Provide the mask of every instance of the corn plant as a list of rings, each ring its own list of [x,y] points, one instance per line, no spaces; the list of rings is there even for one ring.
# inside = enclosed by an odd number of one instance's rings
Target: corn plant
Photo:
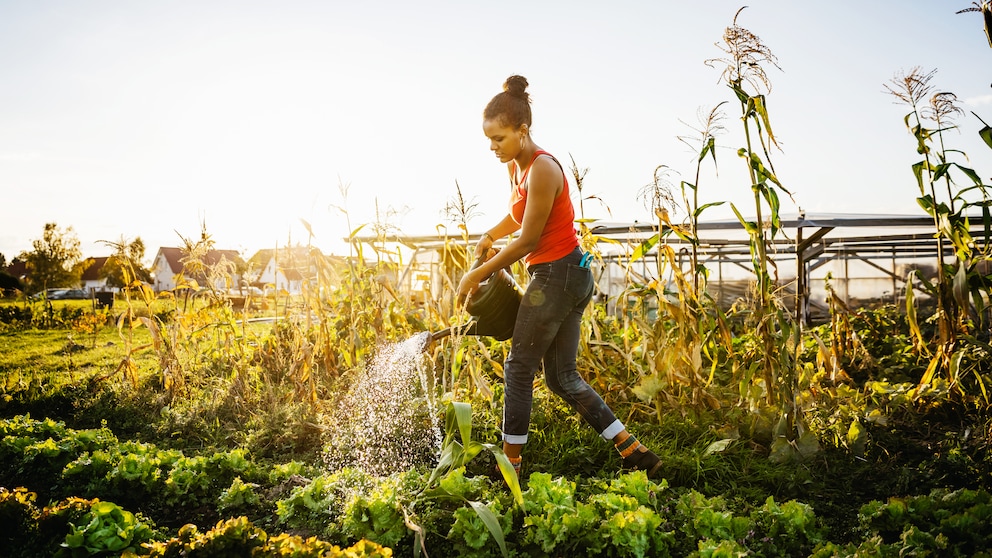
[[[589,171],[589,168],[580,168],[574,158],[570,154],[571,164],[569,168],[572,175],[575,190],[578,201],[578,214],[576,220],[581,248],[590,253],[599,261],[603,262],[600,245],[605,244],[620,244],[615,240],[595,234],[589,225],[596,222],[596,218],[587,217],[585,207],[586,201],[596,201],[606,210],[607,214],[611,214],[611,210],[602,198],[594,194],[585,194],[585,178]]]
[[[976,113],[972,112],[972,115],[976,118],[983,124],[983,128],[979,129],[979,135],[981,139],[985,142],[985,144],[992,148],[992,127],[987,123],[979,116]]]
[[[726,28],[720,48],[725,54],[724,58],[706,60],[709,66],[723,65],[721,80],[727,83],[739,105],[745,145],[737,151],[747,168],[754,205],[755,217],[753,221],[746,219],[735,205],[730,205],[750,238],[752,269],[755,275],[754,299],[749,321],[758,342],[757,367],[747,367],[741,383],[743,399],[748,400],[763,392],[765,403],[782,411],[781,432],[796,433],[797,408],[794,400],[796,379],[795,352],[799,346],[799,329],[777,299],[775,279],[772,274],[773,262],[768,258],[767,249],[781,231],[779,191],[791,196],[776,175],[770,157],[770,150],[779,146],[771,125],[766,97],[761,91],[770,91],[771,84],[764,66],[779,67],[776,57],[757,35],[737,23],[742,7],[735,16],[732,25]]]
[[[977,2],[972,2],[972,6],[955,12],[958,14],[970,12],[978,12],[983,16],[984,22],[984,31],[990,47],[992,47],[992,1],[984,0],[981,3]]]
[[[115,371],[121,373],[124,378],[131,380],[132,384],[136,384],[136,366],[132,356],[137,352],[147,348],[147,345],[134,346],[133,330],[143,324],[148,325],[150,330],[154,332],[158,331],[158,325],[153,322],[153,316],[139,318],[135,308],[135,295],[143,302],[146,309],[150,309],[155,298],[155,294],[148,283],[142,280],[142,269],[137,252],[130,248],[134,245],[123,238],[118,242],[103,241],[115,251],[111,257],[120,275],[125,305],[125,309],[117,319],[118,332],[125,348],[125,355]]]
[[[638,307],[615,314],[608,314],[604,304],[592,304],[583,321],[582,326],[585,333],[581,336],[577,366],[581,375],[614,410],[629,405],[631,418],[636,415],[642,415],[649,419],[656,416],[656,403],[648,396],[644,402],[628,402],[630,388],[649,375],[645,357],[648,353],[646,335],[650,330],[649,323]],[[622,296],[630,295],[640,302],[634,291],[627,290]],[[658,396],[665,395],[659,390]]]
[[[898,75],[885,85],[888,92],[910,109],[903,120],[916,141],[916,151],[924,158],[911,166],[920,195],[916,200],[933,221],[938,268],[935,285],[920,279],[920,284],[936,301],[937,340],[929,366],[920,383],[921,387],[928,385],[938,373],[952,376],[961,358],[961,339],[969,337],[974,321],[982,319],[989,298],[988,279],[981,270],[990,257],[989,241],[992,237],[992,201],[989,190],[976,171],[956,161],[958,157],[968,159],[961,151],[948,147],[945,142],[946,134],[957,128],[953,120],[962,113],[952,92],[935,91],[931,82],[937,70],[927,72],[917,67]],[[984,226],[983,242],[979,242],[971,235],[971,220],[977,209]],[[930,351],[921,342],[921,355],[930,356]]]
[[[667,389],[670,385],[669,369],[658,361],[671,348],[658,343],[660,334],[664,338],[665,321],[657,319],[662,299],[668,295],[665,278],[670,273],[681,273],[678,268],[668,268],[659,250],[654,259],[654,279],[645,267],[640,273],[634,264],[646,262],[650,253],[673,231],[667,214],[674,205],[668,173],[662,171],[666,167],[657,167],[653,181],[640,190],[640,196],[645,205],[659,220],[655,233],[646,240],[626,247],[630,256],[625,267],[626,288],[618,295],[617,305],[620,318],[618,338],[612,345],[623,359],[620,369],[627,368],[629,380],[619,377],[621,384],[638,384],[638,398],[649,406],[649,416],[660,416],[662,403],[677,406],[677,394],[670,394]],[[596,324],[593,331],[601,328]]]
[[[349,239],[350,255],[342,269],[338,273],[322,258],[318,265],[316,288],[307,299],[307,309],[317,314],[321,338],[328,340],[323,346],[329,353],[343,349],[339,363],[349,368],[359,366],[371,355],[378,341],[388,333],[395,336],[410,332],[405,316],[410,308],[397,292],[394,283],[397,272],[403,266],[402,255],[398,249],[390,248],[388,237],[397,228],[389,221],[396,214],[391,210],[381,210],[376,202],[376,218],[372,223],[352,228],[346,205],[337,208],[344,214],[350,231]],[[374,263],[366,254],[364,245],[358,234],[367,226],[373,230],[374,237],[368,246],[375,255]],[[342,195],[347,202],[348,186],[341,186]],[[308,317],[308,324],[314,322]]]
[[[719,401],[708,390],[723,352],[731,346],[729,332],[721,311],[705,290],[706,269],[698,263],[698,229],[699,217],[708,208],[723,203],[715,202],[700,205],[698,191],[703,163],[709,155],[715,163],[715,136],[721,129],[719,122],[721,118],[718,104],[703,120],[694,182],[680,181],[681,198],[687,215],[686,224],[674,224],[669,217],[669,208],[674,206],[668,168],[663,166],[656,168],[653,182],[641,191],[646,205],[658,219],[656,233],[638,246],[631,258],[631,264],[643,258],[651,251],[655,251],[658,280],[647,284],[658,304],[658,319],[647,325],[646,334],[649,350],[645,359],[649,372],[633,390],[643,400],[653,401],[657,418],[661,417],[663,399],[682,400],[681,389],[687,390],[691,409],[714,409],[720,407]],[[673,247],[663,240],[673,234],[690,245],[689,271],[685,271]],[[704,368],[704,355],[711,363],[708,373]],[[665,284],[664,277],[671,277],[671,289]]]
[[[597,296],[587,310],[582,321],[583,334],[580,339],[577,363],[580,372],[587,382],[612,405],[626,399],[629,386],[637,382],[646,373],[642,358],[645,351],[643,332],[650,329],[641,312],[621,312],[619,316],[607,316],[605,311],[608,293],[601,292],[600,278],[609,265],[604,257],[604,245],[624,252],[626,247],[615,239],[596,234],[591,225],[600,219],[586,215],[586,202],[597,202],[611,215],[611,210],[602,198],[585,190],[585,180],[589,170],[578,165],[574,158],[570,155],[571,164],[569,168],[578,202],[578,212],[576,222],[581,248],[592,255],[597,264],[592,267],[595,279],[594,292]],[[627,299],[634,298],[640,303],[646,303],[645,299],[638,297],[639,292],[629,289],[617,295],[616,305],[627,304]],[[634,403],[632,412],[653,416],[652,408]]]
[[[695,175],[694,182],[680,181],[680,190],[684,207],[687,212],[688,232],[683,239],[689,241],[691,248],[692,285],[698,296],[701,292],[700,278],[706,274],[706,268],[699,265],[698,256],[699,243],[698,230],[700,216],[707,208],[722,205],[724,201],[715,201],[700,205],[699,194],[699,187],[701,180],[702,164],[707,156],[711,157],[715,168],[717,163],[716,156],[716,136],[725,131],[722,124],[724,117],[721,108],[725,102],[721,102],[699,118],[701,125],[699,129],[695,129],[696,137],[683,136],[678,139],[698,152],[695,163]]]
[[[488,361],[489,366],[502,370],[501,360],[491,354],[483,340],[470,338],[464,335],[458,326],[467,323],[468,317],[463,308],[458,307],[455,295],[455,289],[460,279],[474,264],[474,249],[469,232],[469,222],[478,215],[478,203],[466,199],[456,180],[454,197],[448,200],[444,210],[447,220],[457,227],[458,237],[448,236],[446,228],[441,230],[444,242],[440,251],[440,264],[441,296],[429,296],[425,307],[428,312],[428,323],[437,323],[442,328],[454,328],[449,353],[436,352],[435,356],[440,356],[439,369],[448,373],[442,373],[442,389],[446,392],[453,392],[460,388],[469,393],[478,392],[483,398],[491,399],[492,389],[489,381],[482,371]],[[428,295],[435,294],[429,290]]]
[[[285,326],[295,348],[286,356],[295,361],[298,370],[290,374],[291,380],[304,389],[298,393],[316,405],[321,385],[325,390],[330,382],[363,366],[373,355],[380,342],[406,338],[412,332],[419,319],[408,300],[398,293],[394,283],[403,263],[399,252],[387,247],[386,238],[394,228],[377,209],[377,220],[371,225],[376,235],[370,246],[376,258],[366,257],[366,246],[358,238],[366,224],[353,229],[345,206],[338,208],[345,217],[350,230],[349,241],[351,255],[343,262],[336,262],[323,256],[317,248],[309,247],[309,259],[313,273],[304,287],[300,304]],[[309,223],[304,222],[312,242],[313,236]],[[347,199],[347,187],[342,185],[342,195]]]
[[[235,313],[219,286],[224,284],[228,289],[233,285],[234,263],[223,259],[216,262],[208,262],[207,255],[214,246],[214,241],[204,227],[198,240],[193,240],[182,237],[184,257],[182,261],[185,272],[178,280],[175,290],[161,294],[171,304],[174,318],[167,323],[149,319],[141,320],[152,332],[153,343],[162,365],[163,384],[171,399],[181,394],[188,395],[207,384],[212,377],[220,385],[228,379],[247,381],[244,375],[250,355],[248,341],[244,336],[244,321],[238,326]],[[149,295],[142,288],[143,296]]]
[[[460,474],[462,468],[484,450],[489,451],[497,462],[498,469],[518,506],[524,505],[520,481],[511,463],[500,447],[494,444],[482,443],[472,438],[472,412],[471,405],[465,402],[451,401],[447,407],[445,434],[438,463],[428,479],[427,486],[430,490],[422,494],[427,497],[432,498],[456,496],[445,491],[442,479],[452,475]],[[472,510],[483,523],[499,547],[503,556],[509,556],[505,542],[502,527],[491,509],[483,503],[462,498],[469,504]],[[417,556],[422,545],[422,531],[415,530],[418,539],[417,548]]]

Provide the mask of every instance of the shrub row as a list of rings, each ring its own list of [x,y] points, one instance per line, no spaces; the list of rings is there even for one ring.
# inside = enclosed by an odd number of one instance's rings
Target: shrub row
[[[0,538],[0,555],[11,558],[49,556],[60,558],[86,556],[120,556],[127,557],[148,556],[158,558],[183,557],[250,556],[256,558],[319,558],[387,558],[393,555],[391,549],[363,540],[345,549],[313,537],[306,539],[296,535],[283,534],[270,536],[243,516],[219,522],[205,533],[192,524],[183,526],[174,537],[163,536],[146,518],[123,509],[113,503],[92,499],[69,498],[39,509],[35,502],[37,495],[21,487],[10,490],[0,487],[0,522],[9,527]]]
[[[44,329],[60,329],[69,328],[83,317],[87,310],[81,306],[59,305],[58,307],[39,305],[0,304],[0,331],[10,331],[33,328]]]
[[[910,553],[970,557],[992,546],[992,499],[985,490],[935,491],[925,496],[871,502],[860,509],[861,541],[834,543],[808,504],[792,500],[780,504],[770,497],[758,506],[653,482],[638,472],[607,478],[568,479],[535,472],[529,476],[522,506],[517,506],[501,482],[455,469],[428,487],[429,472],[412,470],[380,478],[352,468],[312,475],[301,463],[258,466],[239,450],[197,457],[136,442],[119,442],[108,429],[72,430],[58,422],[21,416],[0,422],[0,486],[29,486],[0,492],[0,521],[12,527],[1,544],[37,552],[39,544],[57,545],[70,555],[90,555],[106,551],[158,556],[194,556],[193,549],[207,548],[260,556],[388,556],[391,548],[403,553],[422,546],[433,554],[467,556],[519,555],[558,556],[572,552],[593,556],[898,556]],[[54,504],[37,508],[35,487],[45,488]],[[181,527],[168,525],[183,515],[196,520]],[[334,545],[365,545],[334,550]]]

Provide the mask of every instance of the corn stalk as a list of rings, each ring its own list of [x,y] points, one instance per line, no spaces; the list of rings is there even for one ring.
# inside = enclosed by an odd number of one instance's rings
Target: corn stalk
[[[766,96],[760,91],[770,91],[771,84],[765,69],[766,64],[778,68],[777,58],[755,33],[737,24],[742,8],[735,15],[732,25],[725,30],[722,44],[718,45],[727,56],[705,61],[710,66],[723,65],[721,80],[727,84],[739,104],[744,146],[737,150],[747,168],[754,205],[755,220],[746,219],[735,205],[730,205],[749,237],[752,267],[756,280],[750,321],[760,348],[758,370],[761,385],[766,405],[779,408],[782,417],[775,432],[787,436],[791,442],[796,434],[802,435],[802,425],[796,421],[799,410],[795,401],[797,376],[795,351],[800,347],[800,328],[794,325],[788,312],[784,312],[776,296],[776,282],[770,271],[771,262],[766,251],[781,230],[779,190],[792,197],[775,174],[769,151],[779,146],[768,114]],[[757,394],[752,387],[757,378],[749,372],[742,383],[742,397],[747,401]]]
[[[992,237],[992,200],[989,195],[989,188],[974,170],[951,159],[956,155],[968,157],[958,150],[945,146],[945,133],[957,128],[953,119],[964,112],[956,106],[957,97],[951,92],[934,92],[931,82],[937,70],[926,72],[917,67],[905,73],[898,74],[885,87],[897,100],[911,108],[904,118],[905,125],[915,139],[917,152],[924,158],[911,166],[919,193],[916,201],[933,220],[938,267],[934,285],[920,277],[920,286],[936,299],[937,339],[931,362],[920,382],[920,390],[926,389],[937,375],[943,375],[954,384],[964,349],[960,339],[969,337],[974,319],[982,320],[989,296],[989,289],[980,264],[990,257],[989,242]],[[978,209],[984,226],[983,242],[978,244],[971,234],[971,213]],[[930,356],[930,350],[922,343],[918,343],[920,356]],[[979,133],[985,139],[987,126]],[[947,250],[953,250],[953,258],[948,258]],[[956,180],[965,182],[961,187]]]
[[[688,399],[689,408],[699,410],[720,408],[720,402],[708,391],[723,354],[732,350],[729,331],[722,313],[713,300],[707,295],[705,285],[707,270],[698,261],[698,227],[700,215],[708,208],[724,202],[699,203],[699,187],[703,162],[710,156],[716,163],[715,136],[720,130],[720,103],[702,118],[695,172],[694,182],[680,181],[681,198],[687,216],[684,224],[672,223],[668,210],[675,205],[671,193],[670,170],[662,165],[655,169],[654,180],[640,192],[646,206],[658,219],[655,233],[639,245],[632,255],[630,262],[635,263],[654,251],[656,260],[656,279],[643,287],[643,292],[658,303],[657,318],[644,324],[647,370],[633,390],[641,400],[653,402],[659,420],[666,406]],[[673,234],[689,246],[689,271],[685,271],[672,245],[664,241]],[[709,363],[709,369],[704,368],[704,356]],[[686,137],[679,139],[686,143],[691,143]],[[671,289],[665,277],[671,277]]]

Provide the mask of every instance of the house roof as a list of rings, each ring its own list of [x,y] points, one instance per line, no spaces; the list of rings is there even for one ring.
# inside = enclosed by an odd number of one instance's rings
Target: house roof
[[[287,280],[292,281],[300,281],[304,278],[301,272],[295,269],[280,268]]]
[[[290,281],[301,281],[313,273],[312,269],[315,262],[322,261],[335,266],[344,260],[340,257],[324,255],[317,247],[301,246],[297,245],[289,247],[259,250],[250,259],[248,263],[257,269],[265,266],[274,259],[276,260],[276,268]]]
[[[27,270],[26,262],[18,259],[14,259],[6,268],[6,272],[10,275],[19,278],[26,276]]]
[[[184,268],[182,260],[189,254],[185,249],[176,247],[161,247],[158,252],[165,258],[170,270],[175,274],[180,273]],[[237,263],[242,263],[243,261],[236,250],[210,250],[205,255],[203,259],[204,263],[208,265],[214,265],[223,259],[229,261]]]
[[[273,257],[277,257],[277,263],[282,267],[297,265],[306,265],[310,260],[312,252],[317,250],[309,247],[301,246],[292,246],[290,247],[260,249],[249,259],[249,263],[257,267],[265,266]]]
[[[101,279],[100,272],[110,257],[92,257],[87,260],[91,262],[84,270],[80,278],[83,281],[96,281]]]
[[[181,261],[184,255],[184,251],[182,249],[174,247],[161,247],[159,250],[159,254],[165,259],[170,271],[174,273],[179,273],[183,268]]]

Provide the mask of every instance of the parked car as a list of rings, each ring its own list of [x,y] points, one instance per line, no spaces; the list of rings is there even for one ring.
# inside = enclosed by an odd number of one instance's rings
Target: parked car
[[[91,298],[85,289],[50,288],[44,292],[40,292],[30,296],[31,298],[37,300],[44,298],[51,300],[88,299]]]
[[[44,291],[30,295],[31,300],[50,299],[57,299],[61,297],[68,289],[60,288],[51,288]]]
[[[90,297],[89,293],[84,289],[70,289],[66,290],[56,297],[49,297],[55,299],[63,299],[67,300],[69,299],[82,300],[89,299]]]

